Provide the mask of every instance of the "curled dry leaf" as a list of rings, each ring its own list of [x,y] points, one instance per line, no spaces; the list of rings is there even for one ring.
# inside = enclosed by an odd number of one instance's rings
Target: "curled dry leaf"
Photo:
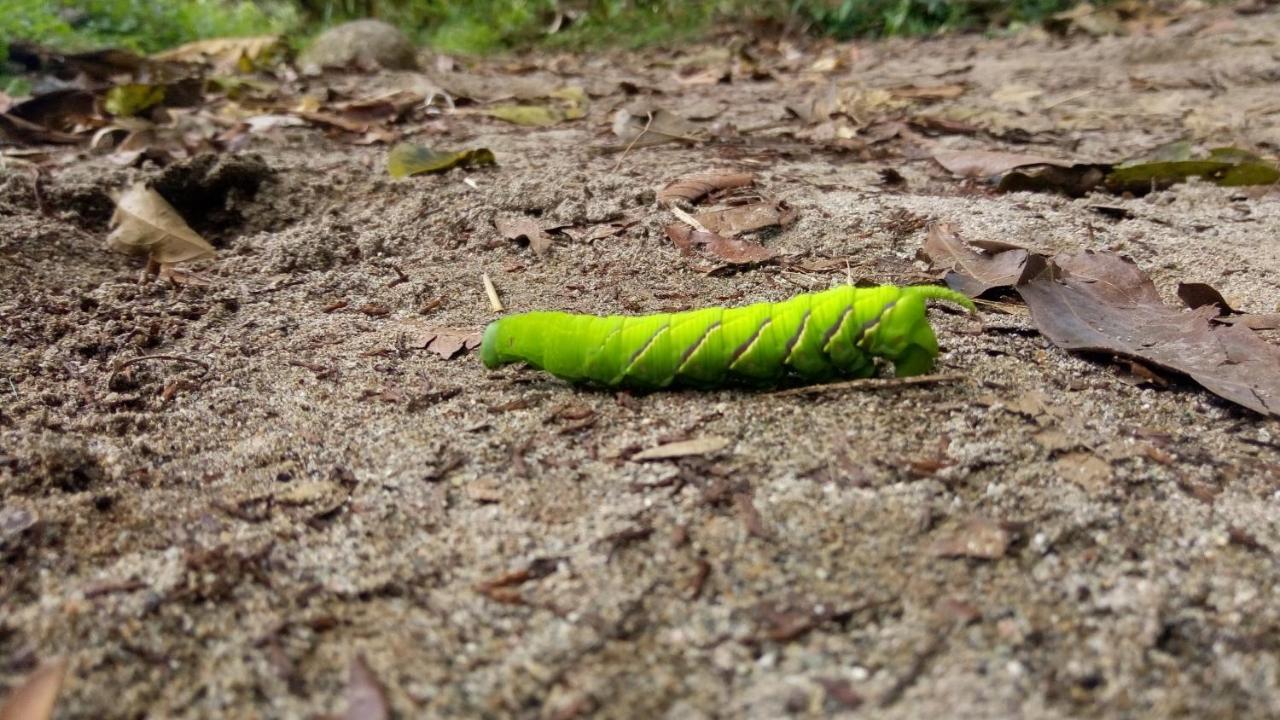
[[[977,297],[991,289],[1012,286],[1044,267],[1043,258],[1024,249],[1008,247],[995,252],[982,252],[975,250],[962,240],[951,223],[938,223],[930,227],[924,244],[918,254],[934,268],[946,270],[945,280],[948,286],[971,297]]]
[[[58,659],[44,664],[27,677],[25,681],[9,693],[0,704],[0,720],[51,720],[57,697],[63,682],[67,666],[66,659]]]
[[[499,234],[509,240],[518,240],[522,238],[528,241],[530,248],[535,254],[540,256],[550,249],[552,241],[550,236],[537,220],[527,217],[518,218],[499,218],[494,221],[495,227]]]
[[[686,253],[691,253],[695,247],[724,262],[735,265],[742,265],[766,262],[777,257],[777,252],[756,242],[734,238],[726,238],[715,233],[694,229],[682,223],[673,223],[664,229],[676,246]]]
[[[110,249],[131,254],[148,254],[153,262],[164,264],[180,263],[215,256],[216,249],[194,231],[166,200],[143,182],[138,182],[117,198],[117,207],[112,219],[113,229],[106,242]]]
[[[658,202],[664,206],[680,201],[695,203],[713,191],[749,186],[754,182],[754,174],[728,171],[710,171],[710,172],[690,174],[676,179],[660,190],[657,195]]]

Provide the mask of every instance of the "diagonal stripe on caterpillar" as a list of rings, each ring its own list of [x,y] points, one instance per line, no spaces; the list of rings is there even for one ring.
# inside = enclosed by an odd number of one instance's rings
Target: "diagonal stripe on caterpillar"
[[[942,286],[882,286],[863,288],[844,286],[817,293],[800,295],[780,303],[761,303],[738,308],[707,308],[676,313],[635,316],[596,316],[542,311],[511,315],[489,324],[484,333],[480,356],[489,369],[520,360],[568,381],[638,389],[654,389],[672,386],[711,387],[728,383],[775,384],[790,376],[813,383],[841,376],[866,377],[874,373],[876,356],[892,362],[899,377],[928,373],[940,349],[924,311],[927,299],[943,299],[975,312],[974,304],[965,296]]]

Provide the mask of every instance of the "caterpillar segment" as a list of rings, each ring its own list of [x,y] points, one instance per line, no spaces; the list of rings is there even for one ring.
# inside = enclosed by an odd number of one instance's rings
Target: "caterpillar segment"
[[[815,383],[838,377],[867,377],[875,373],[875,357],[892,362],[898,377],[928,373],[940,349],[925,312],[928,299],[947,300],[975,313],[976,309],[966,296],[941,286],[883,286],[864,288],[844,286],[817,293],[800,295],[782,303],[760,303],[738,308],[712,308],[642,316],[595,316],[541,311],[512,315],[493,322],[485,330],[481,348],[482,361],[490,368],[522,361],[568,381],[638,389],[657,389],[671,386],[712,387],[732,383],[771,385],[792,378]]]

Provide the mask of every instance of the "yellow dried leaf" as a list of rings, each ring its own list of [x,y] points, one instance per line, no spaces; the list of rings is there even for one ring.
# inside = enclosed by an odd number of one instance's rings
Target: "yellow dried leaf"
[[[120,117],[132,117],[163,102],[166,94],[166,88],[162,85],[130,83],[114,87],[107,91],[104,102],[104,109],[110,114]]]
[[[154,59],[165,61],[200,63],[210,64],[220,72],[234,72],[247,73],[264,66],[282,55],[283,45],[279,35],[232,38],[218,38],[196,41],[153,55]]]
[[[117,198],[117,209],[112,218],[113,229],[106,242],[110,249],[135,255],[148,254],[156,263],[167,264],[185,262],[215,255],[216,249],[189,227],[179,213],[155,191],[139,181]]]
[[[495,164],[495,157],[490,149],[482,148],[453,152],[441,152],[410,143],[400,143],[393,147],[388,154],[388,172],[394,178],[401,178],[412,175],[443,172],[456,167],[469,167]]]

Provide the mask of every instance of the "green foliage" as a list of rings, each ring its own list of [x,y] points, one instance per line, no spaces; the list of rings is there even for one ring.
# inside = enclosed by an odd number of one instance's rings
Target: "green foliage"
[[[153,52],[201,38],[258,35],[284,31],[297,24],[298,12],[284,1],[256,2],[249,0],[31,0],[0,0],[0,51],[7,53],[7,40],[26,40],[69,49],[81,49],[108,46],[121,47],[143,52]]]
[[[816,32],[840,38],[923,35],[945,30],[966,29],[987,29],[1012,25],[1040,22],[1053,13],[1069,9],[1077,4],[1077,0],[1015,0],[1008,2],[993,0],[792,0],[790,12],[811,21]],[[1107,4],[1107,0],[1100,0],[1097,4]]]

